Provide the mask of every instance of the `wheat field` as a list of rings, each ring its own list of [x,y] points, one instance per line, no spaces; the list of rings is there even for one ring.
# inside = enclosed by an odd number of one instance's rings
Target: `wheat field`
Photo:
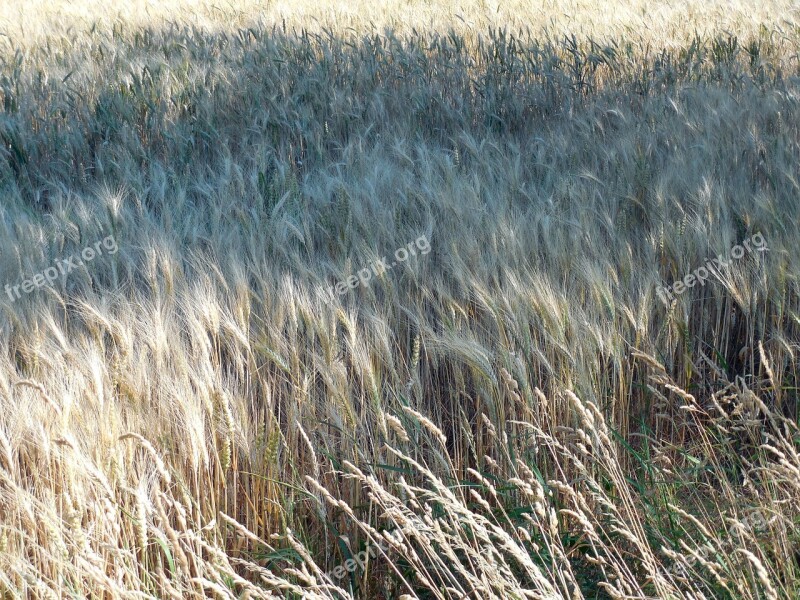
[[[800,344],[800,9],[792,2],[597,0],[352,2],[8,0],[0,12],[0,598],[637,599],[794,599],[800,597]]]

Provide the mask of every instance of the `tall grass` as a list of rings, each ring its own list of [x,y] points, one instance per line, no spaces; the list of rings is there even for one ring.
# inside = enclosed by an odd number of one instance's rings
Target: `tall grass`
[[[112,234],[119,248],[20,298],[0,293],[0,593],[3,597],[618,598],[796,598],[800,592],[800,468],[797,389],[800,104],[797,27],[787,6],[677,3],[695,12],[684,21],[670,8],[647,20],[633,1],[610,15],[576,4],[572,9],[434,5],[419,13],[374,2],[348,17],[344,9],[174,2],[146,11],[140,2],[104,13],[100,4],[78,2],[65,17],[12,2],[1,10],[6,35],[0,68],[0,285],[12,285]],[[760,231],[770,249],[737,258],[665,306],[655,292]],[[432,247],[331,301],[327,289],[424,235]],[[360,565],[353,558],[379,543],[381,551]]]

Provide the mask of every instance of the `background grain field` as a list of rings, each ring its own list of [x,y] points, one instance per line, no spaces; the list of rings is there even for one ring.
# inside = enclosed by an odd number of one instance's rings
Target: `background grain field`
[[[800,329],[800,80],[798,11],[793,2],[427,2],[216,2],[197,0],[113,2],[5,2],[0,12],[0,598],[57,598],[797,598],[800,593],[800,445],[797,354]]]

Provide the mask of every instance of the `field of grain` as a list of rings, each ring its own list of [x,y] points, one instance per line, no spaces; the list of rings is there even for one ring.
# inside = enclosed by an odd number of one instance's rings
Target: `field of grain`
[[[627,599],[794,599],[800,597],[800,11],[792,1],[620,1],[314,2],[10,0],[0,7],[0,598]]]

